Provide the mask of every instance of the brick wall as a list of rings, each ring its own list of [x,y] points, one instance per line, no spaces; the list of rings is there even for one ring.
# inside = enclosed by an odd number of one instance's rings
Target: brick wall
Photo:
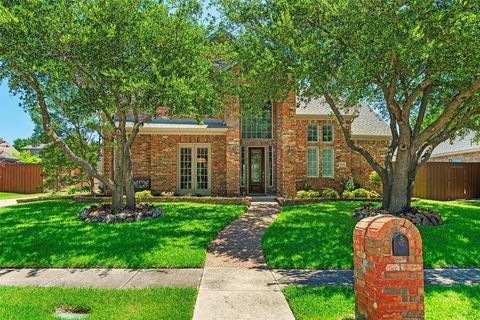
[[[361,186],[371,190],[372,188],[369,183],[369,176],[373,169],[361,155],[355,152],[352,152],[352,174],[356,182],[360,183]],[[355,143],[362,146],[372,154],[377,161],[383,166],[384,162],[384,157],[388,149],[389,141],[385,140],[362,140],[358,141],[355,141]],[[381,188],[377,190],[378,192]]]

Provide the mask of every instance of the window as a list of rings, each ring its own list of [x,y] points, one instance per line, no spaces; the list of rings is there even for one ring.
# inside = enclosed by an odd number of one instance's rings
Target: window
[[[333,147],[323,147],[322,154],[322,176],[325,177],[333,177],[334,175],[334,151]]]
[[[211,177],[210,174],[210,164],[211,162],[210,145],[206,144],[178,144],[178,163],[179,163],[177,175],[178,179],[177,183],[178,193],[185,194],[192,193],[206,195],[211,193],[210,186]]]
[[[241,156],[240,173],[240,183],[241,187],[244,187],[245,185],[245,147],[243,146],[241,146]]]
[[[273,146],[269,146],[268,149],[268,185],[271,187],[273,187]]]
[[[241,134],[243,139],[272,139],[272,109],[270,104],[267,104],[264,110],[257,114],[242,114],[241,121]]]
[[[307,127],[307,141],[310,142],[317,142],[318,140],[318,126],[315,124],[309,124]]]
[[[324,124],[322,128],[322,141],[325,142],[333,142],[333,125],[331,124]]]
[[[318,167],[319,169],[318,162],[318,147],[308,147],[307,162],[307,176],[310,177],[318,177]]]

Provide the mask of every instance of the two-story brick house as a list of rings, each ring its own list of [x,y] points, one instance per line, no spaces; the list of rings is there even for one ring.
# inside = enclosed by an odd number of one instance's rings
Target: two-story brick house
[[[342,133],[327,104],[321,99],[306,102],[298,101],[293,94],[287,101],[269,103],[260,114],[250,115],[242,114],[237,101],[227,104],[224,119],[206,119],[201,125],[192,119],[175,119],[160,117],[142,127],[132,148],[134,178],[150,180],[151,193],[172,192],[179,194],[190,194],[228,196],[270,194],[292,196],[307,183],[317,190],[328,187],[338,188],[351,172],[358,182],[365,183],[372,170],[360,155],[353,152],[346,144]],[[363,106],[345,115],[355,140],[369,149],[381,160],[390,139],[390,130],[384,121],[368,107]],[[104,152],[103,164],[105,172],[111,174],[112,150],[107,148]]]

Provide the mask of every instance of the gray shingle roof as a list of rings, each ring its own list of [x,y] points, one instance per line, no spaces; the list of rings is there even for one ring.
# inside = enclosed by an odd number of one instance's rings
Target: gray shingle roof
[[[391,137],[390,128],[383,119],[374,111],[366,105],[360,105],[343,111],[343,115],[352,115],[355,117],[352,123],[352,135],[359,137],[367,137],[371,136],[376,137]],[[299,115],[333,115],[332,110],[323,97],[322,98],[314,99],[309,101],[305,101],[301,99],[298,99],[298,104],[296,112]]]
[[[432,157],[439,156],[447,154],[459,154],[467,152],[473,152],[478,150],[480,153],[480,143],[474,142],[475,133],[472,132],[463,137],[458,138],[453,141],[445,141],[440,144],[434,149],[432,153]]]
[[[143,128],[150,128],[173,129],[222,129],[227,128],[226,124],[224,120],[216,119],[206,119],[200,124],[194,119],[185,119],[161,118],[157,118],[152,120],[148,123],[143,126]],[[133,123],[133,119],[126,119],[130,124]]]

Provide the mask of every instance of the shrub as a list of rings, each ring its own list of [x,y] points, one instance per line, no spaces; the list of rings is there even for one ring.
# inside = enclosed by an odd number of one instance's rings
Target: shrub
[[[372,198],[378,198],[380,197],[379,193],[373,190],[372,189],[369,193],[369,197]]]
[[[337,191],[331,188],[327,188],[322,191],[322,197],[327,198],[338,199],[339,197],[339,195]]]
[[[355,189],[355,185],[354,181],[353,176],[352,174],[349,174],[347,179],[345,183],[344,184],[344,188],[346,191],[350,191],[350,192],[354,190]]]
[[[353,198],[355,197],[354,192],[345,190],[342,194],[342,198]]]
[[[301,190],[297,192],[296,195],[297,198],[305,198],[303,199],[315,198],[319,197],[320,193],[318,191],[310,190]]]
[[[382,185],[382,181],[380,177],[376,171],[372,171],[369,176],[369,181],[370,185],[374,188],[376,187],[380,187]]]
[[[69,186],[66,188],[66,192],[68,195],[72,195],[76,193],[77,191],[76,187],[74,186]]]
[[[136,197],[143,198],[148,198],[153,197],[153,196],[150,190],[144,190],[142,191],[136,192],[135,195]]]
[[[169,192],[163,191],[162,193],[161,191],[161,196],[170,197],[174,196],[174,192]]]
[[[363,188],[360,188],[353,191],[355,197],[358,198],[368,198],[369,196],[369,191]]]
[[[305,191],[311,191],[312,185],[310,181],[306,180],[305,180],[301,183],[303,184],[302,186],[302,190]]]

